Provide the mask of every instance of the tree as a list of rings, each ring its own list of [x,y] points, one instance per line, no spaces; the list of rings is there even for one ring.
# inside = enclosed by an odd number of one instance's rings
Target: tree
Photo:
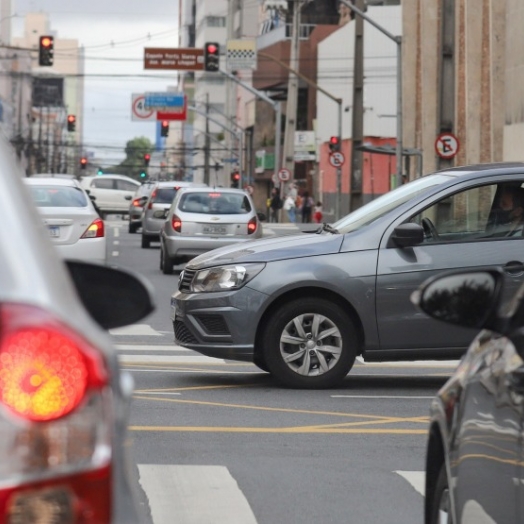
[[[151,154],[154,148],[153,145],[149,139],[145,137],[137,137],[130,140],[126,143],[125,151],[126,157],[121,163],[115,166],[111,167],[109,172],[126,175],[133,178],[138,179],[144,167],[144,154]]]

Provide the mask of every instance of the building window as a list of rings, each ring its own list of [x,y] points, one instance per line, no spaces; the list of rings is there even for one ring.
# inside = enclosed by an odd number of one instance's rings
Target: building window
[[[207,16],[205,20],[206,20],[206,26],[209,27],[226,27],[226,17],[214,16]]]

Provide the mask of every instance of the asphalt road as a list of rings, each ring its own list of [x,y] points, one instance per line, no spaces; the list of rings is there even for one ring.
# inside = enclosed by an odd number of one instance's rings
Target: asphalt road
[[[298,391],[280,388],[270,375],[249,364],[211,359],[175,346],[170,321],[169,301],[179,275],[166,276],[160,273],[158,243],[147,249],[140,249],[140,234],[128,234],[126,222],[110,219],[108,225],[110,263],[137,271],[149,279],[155,289],[156,311],[138,325],[111,332],[123,366],[133,374],[136,387],[130,422],[131,451],[140,485],[144,522],[198,524],[387,523],[417,524],[423,521],[423,494],[426,435],[430,400],[452,372],[455,363],[393,363],[367,364],[359,360],[340,388],[326,391]],[[284,234],[292,231],[286,226],[267,225],[268,233]]]

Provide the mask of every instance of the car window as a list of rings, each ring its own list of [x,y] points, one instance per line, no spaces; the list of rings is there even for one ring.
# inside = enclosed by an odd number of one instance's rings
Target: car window
[[[240,194],[216,192],[201,193],[186,193],[182,196],[178,205],[179,209],[186,212],[208,214],[243,214],[248,213],[253,209],[247,196]]]
[[[427,233],[423,242],[468,241],[482,238],[503,237],[522,238],[522,222],[524,218],[524,198],[520,197],[520,202],[515,202],[515,207],[521,206],[518,216],[512,215],[513,207],[513,199],[509,204],[512,208],[505,210],[500,207],[506,208],[506,204],[501,204],[501,198],[507,184],[491,184],[467,189],[439,201],[413,217],[411,221],[422,225]],[[514,185],[510,185],[515,190],[519,189]],[[436,232],[436,236],[431,233],[431,229]]]
[[[152,198],[152,202],[155,203],[167,204],[171,204],[176,195],[178,188],[176,187],[166,187],[162,188],[157,188]]]
[[[358,230],[370,224],[406,202],[427,191],[434,186],[439,185],[449,180],[449,176],[442,174],[436,174],[420,178],[381,196],[349,214],[333,224],[333,227],[343,234]]]
[[[147,196],[151,193],[153,186],[150,184],[143,184],[136,190],[135,197]]]
[[[116,179],[116,185],[118,190],[132,191],[132,192],[136,191],[137,187],[137,185],[132,183],[128,181]]]
[[[98,188],[109,189],[113,189],[113,181],[112,179],[102,178],[97,178],[91,183],[92,187]]]
[[[81,189],[73,187],[41,186],[30,186],[30,192],[33,200],[38,207],[86,207],[88,203],[85,193]]]

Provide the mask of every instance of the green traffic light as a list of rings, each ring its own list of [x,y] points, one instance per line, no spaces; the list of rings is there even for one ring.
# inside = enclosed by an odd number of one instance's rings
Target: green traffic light
[[[140,178],[146,178],[146,176],[147,176],[145,172],[141,172],[140,174]]]
[[[99,175],[103,175],[103,171],[102,169],[98,169],[98,170],[97,174]]]

